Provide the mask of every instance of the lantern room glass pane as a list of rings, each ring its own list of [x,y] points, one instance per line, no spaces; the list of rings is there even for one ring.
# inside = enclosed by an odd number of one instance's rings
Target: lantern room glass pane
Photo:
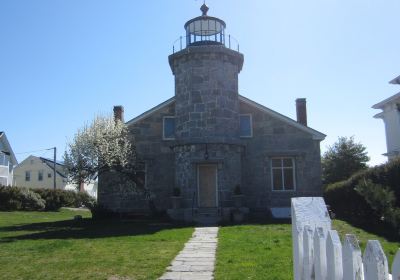
[[[220,33],[221,33],[224,28],[224,27],[219,21],[212,19],[200,19],[190,23],[187,27],[187,31],[191,34],[193,34],[199,36],[207,36],[214,35]]]

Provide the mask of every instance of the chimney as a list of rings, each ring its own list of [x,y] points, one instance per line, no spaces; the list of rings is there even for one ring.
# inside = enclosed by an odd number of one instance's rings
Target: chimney
[[[114,119],[117,120],[121,120],[119,121],[124,122],[124,110],[123,106],[114,106],[114,110],[113,108],[114,114]]]
[[[307,126],[307,114],[306,103],[306,99],[304,98],[300,98],[296,99],[296,106],[297,122],[305,126]]]

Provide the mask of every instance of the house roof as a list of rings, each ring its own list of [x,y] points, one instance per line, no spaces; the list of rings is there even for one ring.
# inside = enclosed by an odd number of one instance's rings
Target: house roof
[[[383,109],[386,104],[398,101],[400,101],[400,92],[396,94],[376,104],[371,107],[374,109]]]
[[[4,149],[5,151],[10,153],[10,158],[13,166],[14,166],[18,164],[18,162],[15,155],[7,138],[5,132],[1,131],[0,134],[0,140],[3,144],[4,145]]]
[[[126,125],[130,125],[135,123],[149,116],[159,110],[175,102],[175,97],[173,97],[165,101],[145,112],[139,115],[126,123]]]
[[[321,141],[325,139],[326,135],[313,129],[303,125],[292,119],[281,114],[266,107],[247,98],[239,94],[239,100],[264,112],[282,121],[287,124],[295,127],[303,131],[312,135],[314,140],[319,140]],[[162,109],[176,101],[174,96],[158,105],[125,123],[129,125],[133,124],[149,116],[157,111]]]
[[[389,82],[389,83],[394,84],[400,84],[400,76],[397,77]]]
[[[291,126],[293,126],[303,131],[312,135],[314,140],[319,140],[321,141],[325,139],[326,135],[320,132],[309,127],[303,125],[292,119],[277,112],[251,100],[241,95],[239,95],[239,100],[257,108],[265,113],[270,115]]]
[[[56,170],[57,174],[58,174],[62,177],[66,178],[67,177],[65,173],[65,165],[61,163],[56,162]],[[42,161],[45,164],[52,169],[53,169],[54,165],[54,161],[46,158],[40,157],[39,157]]]

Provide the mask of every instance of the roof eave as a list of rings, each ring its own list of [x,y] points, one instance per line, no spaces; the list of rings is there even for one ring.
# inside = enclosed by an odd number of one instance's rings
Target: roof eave
[[[372,106],[373,109],[381,109],[383,110],[385,105],[389,103],[397,100],[398,98],[400,101],[400,92],[396,94],[387,98],[384,100]]]
[[[163,102],[156,106],[141,114],[127,122],[125,124],[129,126],[149,116],[155,112],[171,104],[175,101],[175,97],[171,97],[171,98]]]
[[[326,135],[320,132],[309,127],[303,125],[290,118],[285,116],[266,107],[247,98],[243,96],[239,95],[239,100],[240,100],[256,107],[263,111],[264,111],[293,126],[299,129],[312,135],[313,140],[321,141],[325,139]],[[171,104],[175,101],[174,97],[169,99],[147,111],[125,123],[129,126],[149,116],[155,112]]]
[[[326,137],[326,135],[316,130],[309,127],[305,126],[290,118],[279,113],[260,104],[245,97],[241,95],[239,95],[239,100],[245,102],[250,105],[254,106],[259,109],[277,118],[284,122],[312,135],[312,139],[314,140],[323,141]]]
[[[18,163],[17,159],[15,155],[7,138],[5,132],[2,132],[0,135],[0,139],[2,139],[4,144],[5,144],[7,152],[11,153],[10,154],[11,160],[13,166],[16,166]]]
[[[399,76],[395,78],[388,83],[392,84],[400,84],[400,76]]]

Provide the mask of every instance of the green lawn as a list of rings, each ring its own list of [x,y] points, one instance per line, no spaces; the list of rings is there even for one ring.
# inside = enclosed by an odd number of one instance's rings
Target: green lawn
[[[243,225],[222,227],[219,232],[219,242],[217,254],[216,275],[217,280],[227,279],[231,280],[240,279],[261,279],[265,280],[270,279],[276,280],[293,279],[292,265],[292,252],[291,225],[282,223],[280,224],[250,225]],[[400,246],[400,242],[390,242],[383,238],[351,226],[344,221],[335,220],[333,224],[333,228],[339,231],[342,241],[345,233],[352,233],[357,235],[363,250],[367,240],[374,239],[380,240],[391,265],[395,254]]]
[[[63,210],[59,212],[0,212],[0,279],[107,279],[120,280],[157,279],[191,236],[193,228],[176,226],[154,222],[114,221],[91,221],[89,212]],[[273,224],[242,225],[221,227],[219,234],[219,243],[217,253],[216,280],[231,279],[293,279],[292,270],[292,254],[291,225],[285,223]],[[379,239],[391,263],[396,252],[400,245],[399,241],[389,241],[335,219],[333,227],[338,230],[342,239],[345,233],[356,234],[364,250],[367,239]],[[81,221],[74,221],[73,216],[79,214],[86,218]]]
[[[167,224],[152,222],[91,221],[90,212],[63,210],[59,212],[0,212],[0,279],[136,279],[156,279],[163,274],[164,270],[190,237],[193,231],[191,227],[178,228]],[[73,221],[73,217],[78,214],[86,217],[81,221]]]

